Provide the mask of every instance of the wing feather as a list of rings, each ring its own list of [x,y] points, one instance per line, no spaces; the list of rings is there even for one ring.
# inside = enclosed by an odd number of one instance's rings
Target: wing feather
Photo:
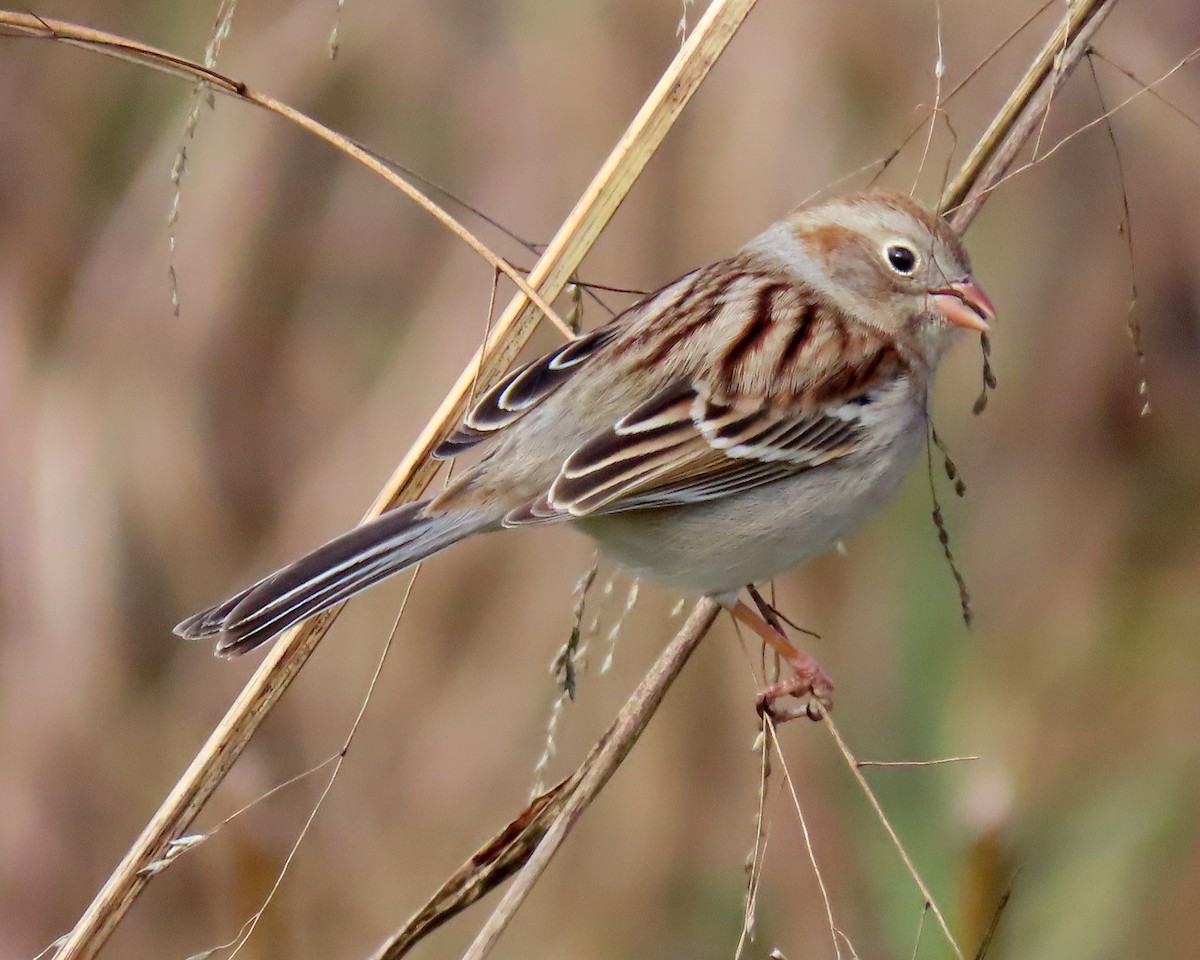
[[[614,325],[608,325],[571,341],[558,349],[510,372],[485,392],[457,429],[438,445],[433,454],[436,459],[450,459],[514,423],[561,386],[578,368],[619,335],[620,329]]]
[[[605,431],[584,443],[569,456],[547,494],[505,518],[509,525],[659,506],[676,506],[726,496],[808,470],[844,456],[856,449],[862,441],[862,424],[822,412],[800,411],[763,402],[752,406],[714,401],[692,384],[676,383]]]
[[[668,384],[607,426],[591,423],[548,487],[506,514],[506,527],[651,507],[679,506],[728,496],[835,462],[870,444],[876,397],[913,374],[897,345],[852,320],[822,294],[791,278],[735,257],[684,277],[643,301],[609,325],[509,374],[486,393],[459,429],[437,451],[449,457],[511,425],[566,382],[572,374],[644,378],[646,369],[660,369]],[[611,366],[587,368],[587,361],[611,344]]]

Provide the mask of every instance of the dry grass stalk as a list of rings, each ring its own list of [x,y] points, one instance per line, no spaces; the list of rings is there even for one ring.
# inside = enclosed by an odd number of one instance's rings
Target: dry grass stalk
[[[419,493],[436,471],[427,454],[459,418],[472,387],[490,382],[510,363],[537,323],[539,311],[552,315],[545,301],[557,296],[750,8],[754,0],[715,0],[526,281],[443,212],[366,151],[283,104],[201,66],[118,37],[25,14],[0,11],[0,29],[76,45],[186,77],[283,115],[360,160],[418,201],[521,289],[371,508],[369,517]],[[94,957],[147,881],[144,868],[158,859],[201,809],[337,615],[336,608],[289,632],[280,639],[62,946],[59,960]],[[1117,0],[1083,0],[1074,5],[944,195],[942,209],[955,208],[950,220],[963,231],[1031,133],[1055,90],[1087,51],[1089,39]],[[616,723],[583,768],[579,783],[467,954],[469,960],[485,957],[579,816],[629,751],[688,656],[718,614],[716,604],[701,601],[622,711]]]
[[[524,810],[475,853],[443,883],[437,892],[390,937],[372,955],[371,960],[400,960],[424,937],[505,881],[524,865],[578,784],[581,774],[578,769],[574,774],[533,799]]]
[[[754,5],[755,0],[714,0],[526,279],[514,277],[520,292],[513,300],[366,515],[375,516],[404,499],[417,497],[438,469],[428,456],[435,445],[459,420],[471,391],[494,380],[511,362],[535,328],[541,314],[552,315],[547,303],[560,293],[681,112]],[[152,875],[145,868],[162,860],[173,839],[185,831],[240,755],[261,722],[293,680],[339,612],[339,606],[286,633],[275,644],[176,785],[94,899],[56,955],[62,960],[94,957]],[[470,236],[449,216],[367,151],[289,107],[215,71],[151,47],[77,25],[14,12],[0,11],[0,29],[12,34],[67,43],[183,77],[280,114],[360,160],[429,210],[498,269],[513,278],[512,267]]]
[[[1002,178],[1037,126],[1043,122],[1054,93],[1088,52],[1092,38],[1115,4],[1106,0],[1081,0],[1068,8],[1067,15],[1048,39],[944,193],[939,205],[957,231],[965,232],[981,207],[987,194]]]
[[[526,868],[506,894],[500,908],[477,937],[465,958],[485,955],[512,915],[577,820],[625,758],[656,710],[670,685],[721,610],[715,602],[705,600],[696,605],[687,621],[631,696],[610,727],[573,774],[536,799],[446,881],[434,896],[373,954],[370,960],[400,960],[425,936],[522,868]]]
[[[965,231],[981,208],[986,197],[1036,129],[1054,93],[1088,51],[1092,37],[1115,5],[1117,0],[1082,0],[1050,37],[1016,89],[1024,91],[1022,100],[1010,98],[968,159],[943,196],[942,208],[955,207],[950,219],[959,231]],[[621,712],[630,719],[625,725],[629,743],[611,743],[622,724],[618,721],[571,779],[580,778],[580,783],[542,839],[530,851],[529,860],[466,953],[463,960],[480,960],[488,954],[582,811],[628,752],[650,718],[637,711],[653,710],[684,664],[687,654],[701,637],[692,633],[702,617],[708,617],[702,631],[715,620],[716,608],[712,601],[702,600]],[[965,958],[941,911],[863,777],[857,760],[842,740],[827,717],[826,726],[889,835],[958,960]],[[652,678],[661,689],[645,690]],[[399,954],[376,954],[394,960]],[[1036,74],[1041,82],[1029,82]]]
[[[488,954],[572,828],[633,747],[661,702],[666,692],[720,612],[720,606],[706,597],[697,603],[683,626],[656,661],[621,710],[616,719],[580,768],[579,781],[542,839],[532,851],[528,861],[463,956],[463,960],[480,960]]]
[[[387,163],[354,141],[284,103],[208,67],[126,38],[63,21],[0,10],[0,35],[57,41],[191,80],[207,90],[224,94],[274,113],[329,143],[383,178],[423,208],[497,270],[505,274],[531,302],[568,337],[574,334],[542,296],[508,261],[500,257],[452,215],[390,167]]]

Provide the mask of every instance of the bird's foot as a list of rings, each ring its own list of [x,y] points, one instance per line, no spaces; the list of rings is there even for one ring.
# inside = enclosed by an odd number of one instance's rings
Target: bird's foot
[[[808,654],[800,653],[798,658],[789,658],[788,663],[794,672],[791,677],[774,682],[760,689],[756,698],[756,710],[761,715],[765,715],[778,724],[804,716],[818,722],[832,707],[833,683],[818,662]],[[780,702],[793,700],[797,702]]]
[[[777,652],[794,673],[791,677],[770,684],[760,690],[756,698],[756,710],[777,722],[783,722],[803,715],[818,721],[832,706],[833,683],[817,661],[793,645],[777,622],[772,622],[737,599],[725,605],[734,619],[748,627]],[[779,703],[788,697],[800,703]],[[772,621],[777,619],[768,607],[768,614]]]

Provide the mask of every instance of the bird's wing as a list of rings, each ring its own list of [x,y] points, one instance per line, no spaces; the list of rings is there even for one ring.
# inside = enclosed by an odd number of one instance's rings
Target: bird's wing
[[[618,337],[621,327],[612,323],[567,343],[558,349],[536,360],[512,370],[483,394],[455,431],[439,444],[433,454],[436,459],[449,459],[487,439],[514,423],[553,393],[600,350]]]
[[[653,507],[677,506],[728,496],[839,460],[869,442],[863,413],[870,407],[871,390],[858,399],[812,411],[776,406],[766,403],[718,402],[690,383],[676,383],[572,452],[548,492],[508,514],[505,525],[516,525]]]
[[[738,257],[690,273],[642,301],[608,325],[512,373],[489,390],[438,453],[448,457],[507,428],[575,377],[623,377],[643,383],[650,379],[666,384],[655,393],[644,392],[609,424],[587,426],[548,487],[510,511],[504,523],[514,525],[634,509],[685,504],[726,496],[838,460],[874,441],[870,425],[879,415],[875,402],[910,371],[893,341],[850,319],[832,303],[793,278]],[[453,497],[471,489],[474,471],[455,484]]]
[[[438,459],[451,459],[463,451],[494,438],[518,421],[587,368],[609,347],[623,351],[643,351],[649,330],[687,327],[724,293],[731,277],[737,274],[739,262],[736,257],[692,271],[644,298],[601,327],[580,337],[537,359],[512,370],[482,394],[457,428],[435,450],[433,456]]]
[[[899,391],[909,391],[911,370],[890,341],[856,331],[843,315],[812,297],[779,296],[760,283],[746,287],[753,304],[727,299],[719,303],[733,321],[720,328],[717,339],[724,349],[699,351],[716,359],[687,377],[678,377],[656,395],[578,445],[565,460],[555,480],[544,493],[510,512],[504,522],[512,525],[654,507],[676,506],[728,496],[834,462],[878,442],[880,421],[887,418]]]

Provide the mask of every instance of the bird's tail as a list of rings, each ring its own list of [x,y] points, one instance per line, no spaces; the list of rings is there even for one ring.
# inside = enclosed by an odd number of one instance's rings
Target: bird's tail
[[[497,527],[499,519],[489,511],[464,509],[426,515],[427,500],[402,505],[336,538],[216,606],[189,617],[174,627],[175,634],[188,639],[216,638],[216,654],[231,657],[245,653],[288,628],[339,603],[387,577],[472,534]]]

